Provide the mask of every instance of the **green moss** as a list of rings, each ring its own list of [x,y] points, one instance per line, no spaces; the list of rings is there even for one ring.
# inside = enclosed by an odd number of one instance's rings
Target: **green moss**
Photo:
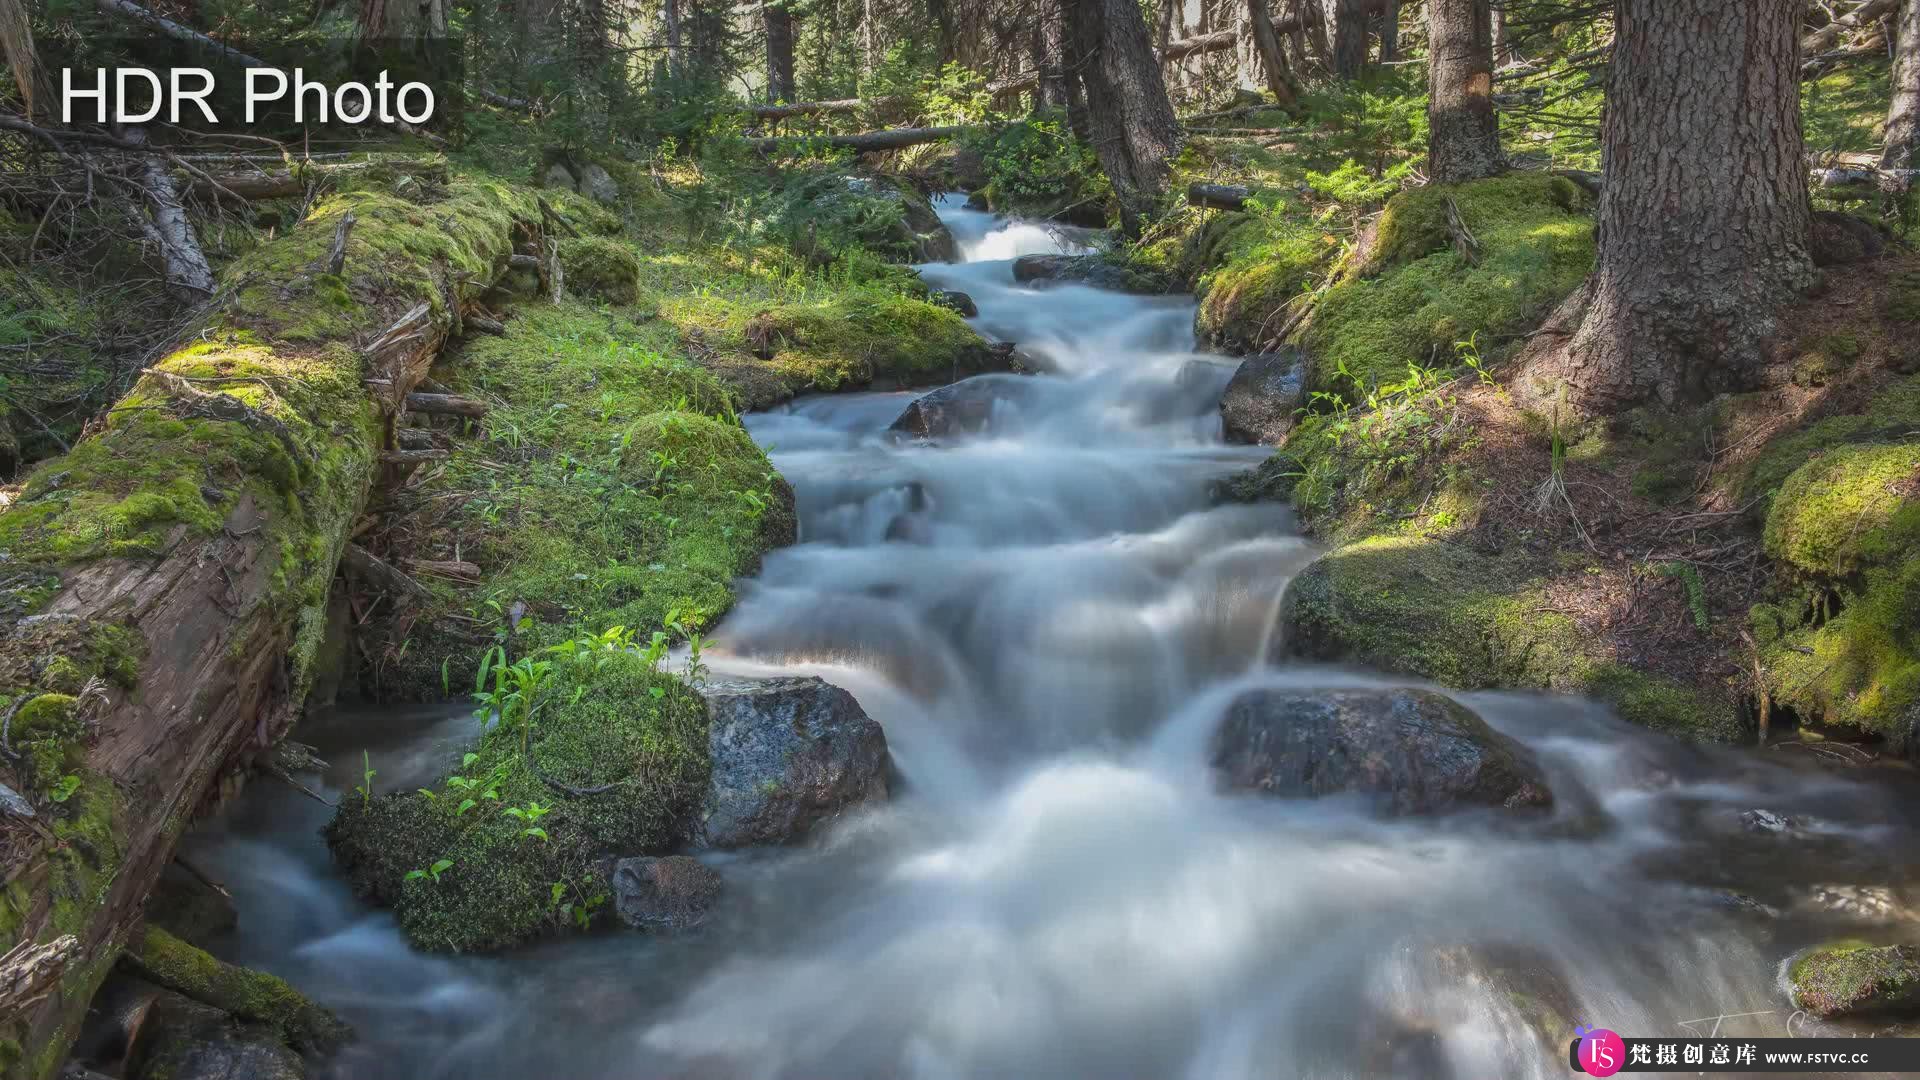
[[[298,1049],[323,1050],[337,1045],[348,1035],[344,1025],[326,1009],[318,1006],[277,976],[228,964],[156,927],[149,926],[132,956],[142,976],[241,1019],[269,1025],[281,1039]]]
[[[1281,615],[1289,651],[1318,658],[1351,660],[1387,670],[1407,672],[1458,688],[1535,688],[1587,694],[1613,705],[1625,718],[1645,726],[1701,738],[1730,739],[1740,734],[1733,707],[1669,680],[1627,668],[1600,650],[1568,617],[1551,611],[1541,587],[1552,569],[1521,556],[1490,557],[1436,538],[1382,535],[1341,546],[1307,568],[1288,586]]]
[[[1920,322],[1920,270],[1904,270],[1890,276],[1888,289],[1881,313],[1889,320],[1907,323]]]
[[[14,748],[25,755],[25,774],[34,792],[43,795],[54,790],[64,775],[79,765],[78,754],[83,728],[78,715],[78,699],[65,694],[49,693],[35,696],[26,701],[14,716],[11,730]]]
[[[1920,373],[1897,381],[1875,396],[1861,412],[1827,417],[1807,426],[1791,430],[1770,441],[1745,472],[1736,487],[1736,498],[1743,505],[1778,489],[1788,476],[1815,456],[1837,447],[1864,442],[1892,442],[1920,428]]]
[[[1904,1008],[1920,999],[1920,948],[1908,945],[1877,947],[1860,940],[1844,940],[1809,950],[1794,961],[1788,972],[1793,1005],[1821,1017]]]
[[[1808,574],[1842,577],[1920,550],[1920,444],[1892,445],[1863,444],[1837,448],[1805,464],[1788,477],[1773,500],[1766,522],[1765,543],[1769,554]]]
[[[618,305],[629,305],[637,302],[640,295],[640,261],[633,248],[621,241],[595,236],[563,238],[558,248],[566,289],[578,294],[598,298]]]
[[[364,803],[349,797],[328,827],[329,844],[362,895],[393,906],[401,926],[415,946],[434,950],[471,951],[508,947],[535,936],[573,928],[561,905],[590,903],[604,892],[598,857],[664,851],[686,839],[705,784],[708,766],[705,704],[687,684],[629,652],[601,650],[558,660],[528,736],[518,726],[494,727],[482,736],[462,777],[443,781],[429,793],[389,794]],[[538,820],[545,839],[526,835],[527,822],[505,811],[538,803],[550,810]],[[574,797],[557,790],[546,779],[577,791],[604,789]]]
[[[1335,238],[1297,202],[1277,198],[1272,207],[1255,212],[1219,214],[1190,236],[1186,262],[1200,269],[1194,286],[1200,302],[1194,327],[1203,340],[1237,351],[1253,351],[1273,343],[1286,321],[1283,310],[1288,303],[1313,287],[1315,275],[1337,249]]]
[[[660,329],[571,304],[528,308],[509,323],[507,335],[473,340],[445,377],[455,389],[503,402],[488,416],[489,439],[460,441],[442,476],[447,489],[464,493],[448,522],[462,535],[461,555],[482,567],[484,577],[470,593],[442,585],[407,642],[392,642],[380,674],[381,691],[398,697],[443,698],[442,665],[454,686],[467,681],[493,637],[468,631],[478,621],[495,628],[517,600],[528,605],[523,640],[545,645],[619,624],[648,631],[664,625],[670,612],[686,629],[702,629],[733,603],[732,580],[755,571],[761,553],[792,535],[790,496],[767,459],[733,416],[733,392],[703,368],[665,353]]]
[[[723,318],[723,332],[737,336],[738,346],[762,359],[766,371],[785,378],[790,385],[828,391],[865,386],[898,387],[943,383],[986,370],[1005,370],[1006,364],[957,313],[926,300],[873,289],[855,289],[819,299],[770,305],[751,313],[707,302],[700,319]],[[669,318],[692,316],[678,301],[662,305]]]
[[[1461,185],[1428,187],[1394,197],[1382,222],[1374,252],[1361,269],[1330,289],[1315,310],[1302,341],[1315,360],[1312,377],[1315,389],[1350,392],[1354,384],[1366,388],[1405,379],[1409,365],[1431,365],[1436,356],[1450,362],[1456,343],[1478,334],[1483,349],[1528,330],[1584,280],[1595,259],[1591,220],[1580,208],[1579,190],[1561,178],[1517,175]],[[1450,199],[1481,247],[1471,264],[1453,249],[1445,222]]]

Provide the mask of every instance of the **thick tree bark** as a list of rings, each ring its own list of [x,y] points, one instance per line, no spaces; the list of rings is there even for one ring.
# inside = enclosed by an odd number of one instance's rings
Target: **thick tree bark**
[[[767,61],[767,95],[769,104],[794,101],[795,97],[794,44],[794,20],[788,0],[762,0],[762,13],[766,39]]]
[[[1267,0],[1247,0],[1248,19],[1253,38],[1263,66],[1268,86],[1280,107],[1289,109],[1297,104],[1300,85],[1287,59],[1284,44],[1273,21]]]
[[[1342,79],[1356,79],[1362,75],[1367,67],[1368,51],[1368,17],[1372,6],[1365,0],[1330,0],[1333,4],[1334,21],[1332,51],[1332,69],[1336,77]]]
[[[1492,41],[1490,0],[1427,0],[1430,105],[1429,178],[1434,183],[1456,183],[1496,175],[1507,167],[1500,146],[1498,123],[1492,97]]]
[[[1910,189],[1916,149],[1920,147],[1920,0],[1902,0],[1897,23],[1890,109],[1884,132],[1884,148],[1879,167],[1895,194],[1903,194]]]
[[[1781,309],[1811,282],[1810,210],[1798,93],[1798,35],[1802,0],[1619,0],[1603,132],[1605,184],[1597,213],[1598,266],[1575,303],[1585,306],[1581,322],[1563,353],[1534,369],[1538,374],[1563,380],[1567,403],[1579,414],[1604,415],[1645,402],[1674,403],[1751,385]],[[1530,393],[1557,392],[1534,378]]]
[[[1493,58],[1495,70],[1507,63],[1512,57],[1507,28],[1507,5],[1511,0],[1492,0],[1491,20],[1493,43]]]
[[[1084,124],[1084,103],[1080,100],[1078,80],[1068,68],[1064,0],[1039,0],[1036,16],[1035,41],[1035,68],[1038,79],[1034,100],[1036,108],[1048,110],[1065,110],[1071,121],[1078,112],[1078,119]]]
[[[1089,125],[1095,151],[1114,189],[1125,233],[1137,236],[1144,212],[1168,186],[1172,159],[1181,145],[1181,134],[1144,19],[1136,0],[1069,0],[1068,17],[1072,62],[1081,74],[1087,91]]]

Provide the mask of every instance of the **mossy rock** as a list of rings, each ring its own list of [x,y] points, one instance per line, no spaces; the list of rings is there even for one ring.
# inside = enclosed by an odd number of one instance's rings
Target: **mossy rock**
[[[635,304],[640,296],[640,262],[635,250],[623,241],[597,236],[581,236],[562,239],[559,245],[559,255],[566,289],[575,293],[600,299],[619,305]]]
[[[909,184],[889,177],[846,174],[835,169],[795,173],[776,195],[768,228],[796,253],[816,266],[828,266],[850,257],[875,256],[892,262],[925,262],[949,260],[954,256],[953,239],[926,197]]]
[[[1787,478],[1772,501],[1766,523],[1765,542],[1767,553],[1804,573],[1838,578],[1913,555],[1920,547],[1920,444],[1865,444],[1836,448],[1810,461]]]
[[[1791,618],[1777,605],[1757,612],[1756,619],[1772,632],[1762,653],[1772,697],[1807,718],[1854,726],[1890,736],[1898,747],[1910,749],[1920,737],[1920,444],[1851,444],[1834,448],[1800,467],[1782,484],[1769,509],[1764,537],[1768,553],[1793,570],[1793,586],[1810,587],[1815,598]]]
[[[328,844],[359,895],[391,907],[410,942],[423,949],[457,952],[495,950],[590,923],[606,900],[602,857],[664,852],[688,839],[708,779],[707,719],[703,700],[684,680],[657,669],[630,650],[598,649],[553,659],[552,679],[538,694],[533,722],[523,729],[517,717],[484,733],[459,773],[421,791],[346,798],[326,830]]]
[[[1009,370],[1007,353],[990,347],[957,313],[927,300],[876,291],[854,291],[827,300],[773,305],[759,311],[742,328],[746,346],[772,369],[816,390],[835,390],[854,387],[903,388],[952,382],[973,374]]]
[[[1279,198],[1271,210],[1218,214],[1189,236],[1185,262],[1197,268],[1194,288],[1199,302],[1195,318],[1195,333],[1204,341],[1234,352],[1254,352],[1272,343],[1286,320],[1281,313],[1284,307],[1312,287],[1312,281],[1337,250],[1337,240],[1298,203]]]
[[[131,965],[140,976],[238,1018],[268,1025],[290,1046],[307,1051],[326,1051],[339,1046],[351,1036],[350,1029],[329,1011],[313,1002],[277,976],[226,963],[156,927],[147,927],[138,947],[127,954]]]
[[[1515,174],[1461,185],[1434,185],[1398,195],[1389,202],[1369,255],[1359,261],[1320,299],[1301,341],[1313,358],[1312,389],[1349,394],[1405,379],[1409,366],[1451,362],[1457,343],[1477,338],[1483,351],[1531,329],[1588,277],[1595,259],[1592,221],[1578,187],[1559,177]],[[1471,262],[1456,251],[1446,222],[1450,201],[1479,245]]]
[[[1430,537],[1380,536],[1343,545],[1313,563],[1290,583],[1283,599],[1278,647],[1292,654],[1327,660],[1342,660],[1420,676],[1457,689],[1543,689],[1590,695],[1610,704],[1626,719],[1646,727],[1699,738],[1729,740],[1742,736],[1733,702],[1621,664],[1600,651],[1569,617],[1549,611],[1542,588],[1548,569],[1519,556],[1486,556],[1456,544]]]
[[[1791,474],[1818,456],[1836,448],[1863,443],[1896,443],[1920,427],[1920,373],[1897,380],[1874,396],[1860,412],[1827,417],[1803,427],[1794,428],[1771,440],[1749,465],[1735,489],[1737,501],[1742,505],[1762,498],[1779,489]]]
[[[1904,945],[1877,947],[1861,941],[1844,941],[1811,949],[1792,963],[1788,979],[1794,1006],[1820,1017],[1912,1011],[1920,1007],[1920,946]]]

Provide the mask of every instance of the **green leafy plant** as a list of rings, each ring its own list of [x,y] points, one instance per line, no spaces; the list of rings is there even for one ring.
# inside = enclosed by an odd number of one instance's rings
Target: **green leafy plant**
[[[363,765],[362,782],[353,790],[362,797],[363,808],[370,804],[372,789],[372,782],[377,773],[370,765],[370,758],[367,751],[363,749]]]
[[[443,858],[435,862],[427,869],[414,869],[407,872],[402,880],[408,881],[428,879],[437,884],[445,873],[452,868],[454,864],[452,860]]]
[[[1705,632],[1710,628],[1710,615],[1706,598],[1705,584],[1697,567],[1689,562],[1676,561],[1659,564],[1658,571],[1663,575],[1680,581],[1685,594],[1689,611],[1698,630]]]
[[[82,784],[81,778],[76,774],[67,774],[62,776],[49,792],[49,796],[54,803],[64,804],[78,791]]]

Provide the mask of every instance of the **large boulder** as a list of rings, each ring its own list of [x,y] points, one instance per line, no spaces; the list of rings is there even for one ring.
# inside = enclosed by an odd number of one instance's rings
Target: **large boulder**
[[[785,240],[796,253],[820,266],[832,263],[852,249],[861,249],[893,261],[912,263],[953,261],[957,250],[952,236],[926,197],[911,185],[889,178],[847,175],[831,169],[791,177],[776,200],[769,218],[769,231]]]
[[[662,932],[682,931],[700,926],[723,887],[719,872],[689,856],[624,858],[615,862],[611,876],[615,910],[624,924],[635,929]]]
[[[580,194],[585,195],[603,204],[612,204],[618,200],[620,192],[618,185],[606,169],[598,164],[589,163],[580,169],[577,181],[577,189]]]
[[[1292,429],[1304,398],[1307,366],[1304,355],[1297,347],[1286,346],[1279,351],[1252,355],[1243,360],[1227,384],[1220,405],[1225,435],[1233,442],[1276,444]]]
[[[1163,276],[1119,265],[1099,255],[1032,254],[1018,257],[1013,262],[1012,271],[1016,282],[1035,284],[1066,282],[1079,283],[1106,290],[1142,294],[1158,294],[1170,291],[1170,282]]]
[[[1920,946],[1904,945],[1877,947],[1863,942],[1849,941],[1813,948],[1796,960],[1790,967],[1788,980],[1793,1006],[1821,1017],[1913,1011],[1920,1006]]]
[[[1312,691],[1261,689],[1240,694],[1231,704],[1212,742],[1211,763],[1223,787],[1277,796],[1312,797],[1351,792],[1374,796],[1391,815],[1426,814],[1474,806],[1514,808],[1546,805],[1552,800],[1539,767],[1525,748],[1497,732],[1469,710],[1441,694],[1418,689]]]
[[[990,374],[962,380],[934,390],[914,399],[890,427],[890,431],[918,438],[941,438],[981,432],[989,427],[996,402],[1009,398],[1011,390],[1019,385],[1018,377]]]
[[[884,733],[848,692],[816,677],[713,681],[701,688],[708,710],[711,777],[699,837],[707,846],[722,849],[794,842],[846,810],[887,798],[889,759]]]

